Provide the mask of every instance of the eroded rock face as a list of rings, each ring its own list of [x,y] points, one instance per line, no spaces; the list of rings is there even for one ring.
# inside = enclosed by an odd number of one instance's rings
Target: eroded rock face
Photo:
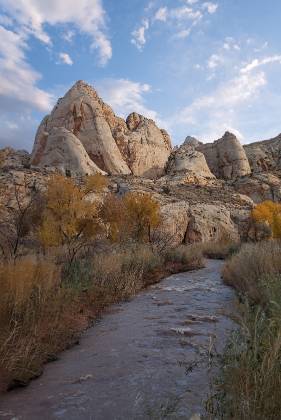
[[[281,169],[281,134],[276,137],[272,139],[254,143],[244,146],[252,171],[256,173],[279,170]]]
[[[203,203],[190,206],[189,215],[190,220],[188,226],[185,239],[186,243],[202,242],[215,241],[225,237],[235,240],[239,239],[238,227],[234,223],[232,220],[230,211],[225,206],[217,204],[207,204]]]
[[[49,134],[45,138],[44,147],[40,153],[40,167],[43,167],[47,169],[60,171],[63,175],[89,175],[98,173],[105,174],[90,158],[79,139],[71,132],[65,128],[52,128]]]
[[[188,143],[184,143],[181,147],[173,151],[169,158],[166,170],[168,174],[173,174],[186,171],[189,171],[200,177],[215,178],[215,177],[211,172],[206,161],[204,154],[194,149],[194,147]]]
[[[166,164],[172,149],[170,138],[166,131],[158,128],[154,121],[146,118],[138,114],[134,113],[127,118],[127,123],[128,131],[124,137],[124,141],[126,146],[123,150],[123,154],[129,167],[134,175],[150,178],[158,177],[164,174]]]
[[[216,177],[226,179],[233,179],[250,174],[251,170],[245,151],[235,135],[228,132],[226,132],[222,138],[213,143],[205,144],[199,144],[196,149],[204,154],[208,165],[211,171]]]
[[[236,180],[234,184],[235,189],[242,194],[249,196],[255,203],[259,203],[266,200],[271,200],[277,202],[281,201],[281,179],[275,175],[268,173],[255,173],[251,176],[241,178]]]
[[[65,128],[75,136],[83,145],[89,157],[101,170],[113,175],[124,174],[133,174],[145,176],[157,176],[162,174],[171,149],[169,137],[166,133],[159,129],[154,122],[134,113],[129,116],[126,123],[122,118],[116,117],[111,108],[103,102],[94,89],[83,81],[79,81],[71,88],[63,98],[58,101],[50,116],[45,117],[38,130],[32,155],[32,165],[42,167],[42,159],[49,135],[54,128]]]

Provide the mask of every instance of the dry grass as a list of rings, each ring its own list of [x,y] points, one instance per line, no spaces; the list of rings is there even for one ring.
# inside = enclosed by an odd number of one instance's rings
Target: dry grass
[[[273,275],[281,273],[281,243],[276,241],[270,241],[253,244],[244,244],[238,254],[233,256],[225,265],[223,271],[223,276],[225,283],[236,288],[243,293],[246,293],[250,298],[256,302],[263,301],[263,293],[260,286],[260,279],[267,275]]]
[[[219,259],[224,260],[230,257],[239,251],[241,244],[238,242],[230,241],[232,240],[224,240],[212,242],[203,243],[201,244],[202,248],[202,252],[203,254],[206,258],[215,259]]]
[[[191,247],[180,247],[165,259],[154,252],[147,245],[136,245],[126,249],[115,249],[108,252],[104,252],[85,259],[75,261],[72,266],[60,269],[57,265],[47,261],[41,261],[34,258],[22,258],[13,263],[4,263],[0,265],[0,373],[1,377],[0,388],[4,390],[10,387],[26,384],[32,378],[41,374],[44,363],[54,359],[56,355],[77,340],[80,332],[88,326],[90,321],[98,316],[105,307],[111,304],[130,297],[149,284],[156,282],[173,272],[202,267],[201,253]]]
[[[240,314],[240,328],[233,334],[223,360],[223,373],[215,399],[213,418],[251,420],[279,420],[281,411],[280,391],[281,387],[281,254],[280,243],[274,241],[270,242],[242,246],[240,253],[227,262],[224,271],[224,277],[227,282],[238,289],[241,293]]]
[[[186,271],[200,268],[204,267],[204,262],[202,248],[202,244],[196,244],[192,245],[182,245],[178,247],[166,252],[165,259],[166,263],[179,264],[185,267]]]
[[[0,285],[1,289],[0,302],[0,369],[5,379],[0,386],[4,388],[8,385],[24,384],[32,377],[40,374],[43,362],[52,358],[55,353],[63,348],[65,341],[69,341],[75,327],[71,314],[74,309],[72,295],[59,287],[59,272],[56,266],[47,262],[40,262],[30,259],[22,259],[13,264],[4,263],[0,267]]]

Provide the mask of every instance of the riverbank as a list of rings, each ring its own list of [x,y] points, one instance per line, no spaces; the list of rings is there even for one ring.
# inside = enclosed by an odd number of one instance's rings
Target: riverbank
[[[212,378],[218,372],[212,368],[212,354],[222,352],[233,325],[227,314],[232,311],[234,292],[222,283],[220,276],[222,263],[218,261],[208,261],[205,269],[173,275],[141,292],[131,300],[111,307],[94,327],[87,330],[81,339],[79,346],[63,352],[60,359],[46,366],[44,375],[31,383],[29,387],[16,390],[3,396],[0,405],[0,415],[5,415],[8,420],[14,417],[31,420],[46,416],[50,419],[109,419],[159,419],[169,415],[176,418],[189,418],[195,414],[205,414],[204,402],[209,395]]]
[[[126,300],[135,295],[141,290],[171,274],[201,268],[203,264],[202,253],[198,247],[180,247],[161,256],[148,246],[138,246],[127,249],[115,250],[105,253],[100,253],[92,257],[78,261],[65,273],[62,268],[50,262],[36,260],[28,258],[20,259],[13,265],[1,264],[0,269],[1,296],[0,323],[0,389],[3,391],[28,384],[30,380],[40,376],[46,363],[55,360],[61,352],[78,342],[82,333],[100,317],[106,308],[115,303]]]

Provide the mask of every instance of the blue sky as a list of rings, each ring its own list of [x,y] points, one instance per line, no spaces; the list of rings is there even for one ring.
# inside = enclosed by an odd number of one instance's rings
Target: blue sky
[[[131,112],[136,111],[157,121],[160,126],[168,130],[175,144],[181,143],[187,135],[193,135],[205,142],[220,138],[226,129],[235,132],[243,143],[269,138],[281,132],[280,108],[281,102],[281,84],[280,80],[281,60],[280,29],[281,1],[274,0],[147,0],[0,0],[0,146],[11,146],[30,150],[33,144],[35,131],[43,116],[49,113],[57,99],[77,80],[82,79],[93,85],[105,101],[109,103],[117,114],[125,117]]]

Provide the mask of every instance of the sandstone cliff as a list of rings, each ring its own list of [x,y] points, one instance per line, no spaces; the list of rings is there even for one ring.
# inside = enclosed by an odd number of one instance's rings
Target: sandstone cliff
[[[52,132],[52,147],[48,154],[48,164],[53,167],[57,167],[57,160],[56,145],[59,149],[61,135],[56,138],[53,129],[65,129],[72,134],[72,143],[71,150],[74,155],[82,154],[81,144],[88,156],[82,166],[81,173],[85,172],[85,165],[88,166],[88,157],[99,170],[112,174],[133,174],[151,177],[157,176],[162,174],[171,150],[171,144],[168,134],[158,128],[153,121],[136,114],[129,116],[126,122],[122,119],[115,116],[111,108],[103,102],[94,89],[82,81],[78,81],[57,104],[50,115],[44,118],[37,132],[31,160],[31,165],[39,167],[45,166],[45,149]],[[79,145],[79,151],[74,152],[75,144]],[[76,165],[75,172],[79,169]],[[78,138],[76,143],[74,137]]]

